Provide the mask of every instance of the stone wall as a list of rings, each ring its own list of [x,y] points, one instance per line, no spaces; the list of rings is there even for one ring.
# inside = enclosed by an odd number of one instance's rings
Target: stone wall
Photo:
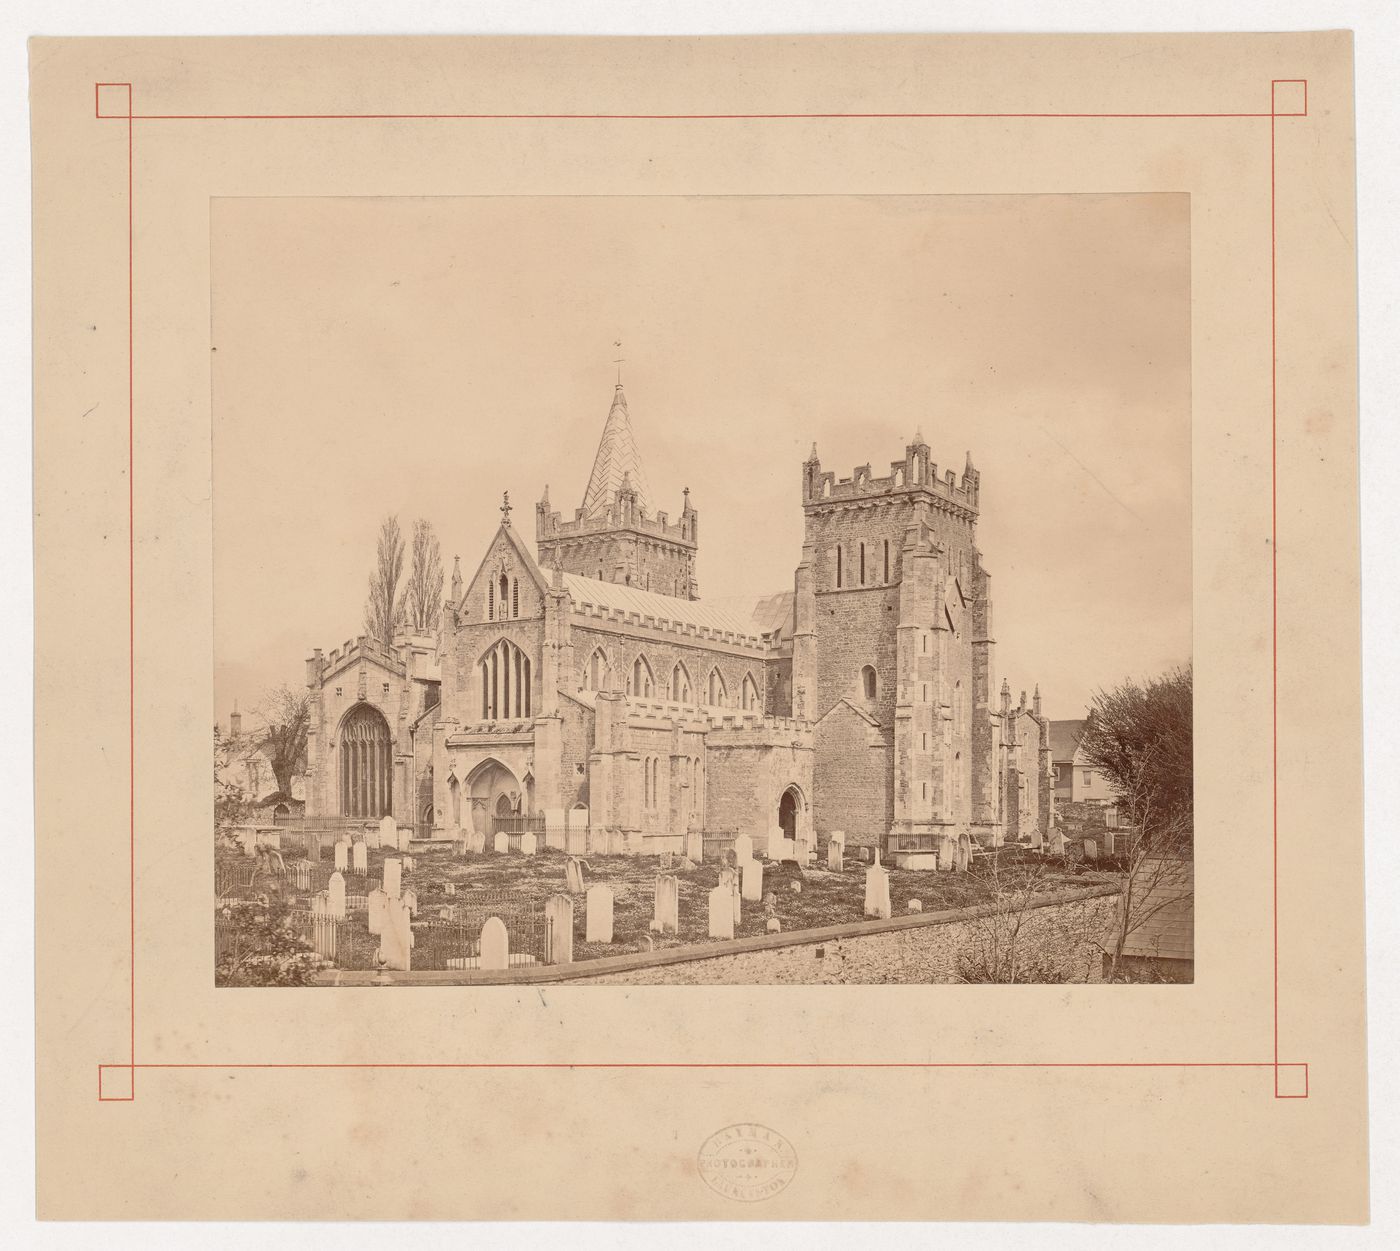
[[[964,919],[798,942],[788,945],[578,979],[593,984],[829,984],[858,983],[957,983],[958,956],[984,942],[989,922],[984,918]],[[1086,936],[1105,934],[1113,916],[1116,895],[1096,895],[1036,908],[1027,915],[1017,942],[1038,951],[1072,982],[1100,982],[1102,977],[1101,952]]]

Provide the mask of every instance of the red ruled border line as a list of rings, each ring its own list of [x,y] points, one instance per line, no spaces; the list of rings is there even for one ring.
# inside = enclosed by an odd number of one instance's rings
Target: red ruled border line
[[[135,1070],[340,1069],[564,1069],[923,1069],[1272,1068],[1276,1099],[1309,1098],[1310,1076],[1308,1064],[1279,1061],[1278,828],[1277,290],[1276,118],[1308,116],[1308,84],[1306,79],[1271,80],[1271,110],[1264,112],[953,112],[620,114],[616,113],[468,113],[136,114],[132,108],[132,83],[95,83],[94,110],[96,119],[127,122],[128,342],[128,447],[129,725],[130,1057],[128,1065],[99,1065],[98,1098],[105,1102],[129,1102],[135,1099]],[[647,121],[1009,119],[1251,119],[1270,119],[1270,331],[1272,634],[1272,854],[1273,1060],[1254,1062],[757,1062],[476,1063],[225,1063],[145,1064],[136,1061],[135,894],[136,770],[134,404],[134,125],[135,121],[351,121],[432,120]],[[104,1096],[101,1077],[105,1070],[125,1070],[129,1075],[129,1094]],[[1302,111],[1278,111],[1278,86],[1302,86]],[[103,113],[102,88],[125,88],[127,109],[120,113]],[[1280,1070],[1303,1069],[1302,1093],[1281,1093]]]

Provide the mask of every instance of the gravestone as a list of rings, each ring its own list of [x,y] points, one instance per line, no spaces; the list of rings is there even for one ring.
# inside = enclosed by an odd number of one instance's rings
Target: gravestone
[[[381,846],[399,850],[398,830],[395,819],[390,815],[385,815],[379,823],[379,840]]]
[[[794,857],[799,866],[805,867],[811,862],[811,852],[809,842],[805,839],[797,839],[794,843]]]
[[[312,942],[313,948],[319,956],[332,961],[336,958],[338,932],[336,919],[331,914],[326,890],[313,895],[311,902],[312,922]]]
[[[791,883],[791,891],[795,894],[801,894],[803,884],[802,884],[801,880],[793,880]]]
[[[439,920],[448,921],[452,918],[452,910],[447,907],[439,908],[438,915]]]
[[[678,930],[678,881],[677,876],[666,874],[657,876],[655,880],[653,924],[658,931],[664,934],[675,934]]]
[[[865,886],[864,913],[867,917],[874,917],[880,919],[889,919],[891,915],[889,872],[880,865],[878,849],[876,849],[874,864],[867,869]]]
[[[674,865],[675,857],[673,851],[663,851],[659,853],[659,860],[658,867],[661,872],[666,873],[671,871]]]
[[[467,851],[476,854],[483,854],[485,847],[485,836],[484,832],[473,830],[468,835],[465,841]]]
[[[412,871],[416,866],[416,861],[413,856],[405,855],[400,858],[404,872]]]
[[[937,867],[941,871],[951,871],[956,868],[957,852],[957,846],[956,841],[950,837],[945,837],[939,841]]]
[[[839,844],[844,848],[846,841],[846,835],[844,831],[840,830],[832,830],[829,836],[829,841]]]
[[[346,884],[343,874],[335,871],[330,878],[326,894],[329,913],[338,920],[346,919]]]
[[[385,859],[383,866],[382,888],[384,892],[392,898],[398,898],[402,891],[402,883],[401,878],[402,864],[399,859],[390,857]]]
[[[456,885],[452,882],[446,882],[444,885],[444,893],[450,897],[455,896],[456,892]]]
[[[828,843],[827,852],[827,867],[829,871],[838,872],[844,872],[844,844],[834,839]]]
[[[493,840],[493,851],[497,854],[503,854],[508,852],[509,843],[507,834],[502,831],[496,833]]]
[[[370,892],[366,899],[367,913],[367,929],[372,934],[382,934],[384,926],[390,897],[382,888]]]
[[[1083,843],[1085,859],[1091,861],[1097,860],[1098,856],[1098,848],[1096,840],[1092,838],[1086,838]]]
[[[697,864],[703,860],[703,832],[698,829],[687,829],[684,838],[684,854],[685,858]]]
[[[736,928],[741,922],[741,885],[738,870],[726,865],[719,873],[719,885],[728,892],[732,901],[733,921]]]
[[[571,963],[573,959],[574,907],[572,898],[566,894],[555,894],[546,902],[545,909],[547,928],[547,947],[546,962],[552,964],[562,964]]]
[[[906,907],[909,913],[921,913],[923,910],[922,902],[917,898],[908,900]]]
[[[753,839],[746,834],[740,834],[734,839],[733,848],[736,863],[741,866],[753,858]]]
[[[565,851],[588,851],[587,842],[589,823],[589,811],[586,807],[568,810]]]
[[[344,839],[336,842],[334,849],[334,867],[337,872],[345,872],[349,865],[349,845]]]
[[[479,968],[483,971],[501,971],[509,969],[509,936],[504,922],[498,917],[492,916],[485,921],[481,930],[479,950],[480,951]]]
[[[970,869],[972,860],[972,846],[970,836],[963,834],[958,837],[957,844],[957,850],[956,869],[960,872],[965,872]]]
[[[379,953],[383,960],[385,968],[400,971],[410,971],[413,939],[409,914],[402,901],[396,898],[388,898],[383,926],[380,932],[380,942]]]
[[[520,846],[520,850],[523,855],[532,856],[536,855],[537,845],[537,836],[531,832],[527,832],[521,835]]]
[[[758,901],[762,898],[764,869],[762,862],[753,859],[749,859],[741,864],[740,871],[742,876],[741,891],[743,899],[750,901]]]
[[[411,888],[405,888],[402,893],[402,899],[411,916],[417,916],[418,903],[416,891]]]
[[[721,883],[708,893],[708,934],[711,939],[732,939],[734,935],[734,912],[732,890],[727,884]]]
[[[598,884],[588,889],[586,896],[586,941],[591,942],[611,943],[613,939],[613,893],[606,885]]]
[[[366,843],[362,841],[358,841],[353,844],[352,851],[352,861],[353,871],[358,874],[363,875],[367,872],[367,853],[368,849]]]
[[[781,923],[778,917],[772,916],[767,919],[766,924],[766,932],[771,933],[781,933]]]
[[[583,863],[576,857],[570,857],[565,864],[566,888],[570,894],[581,894],[585,891]]]

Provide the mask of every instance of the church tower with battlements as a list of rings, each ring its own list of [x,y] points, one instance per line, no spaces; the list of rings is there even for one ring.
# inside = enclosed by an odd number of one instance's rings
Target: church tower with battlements
[[[699,598],[694,566],[698,541],[698,514],[691,505],[687,487],[679,520],[673,523],[666,512],[654,512],[623,389],[619,381],[603,430],[582,504],[569,521],[550,509],[548,487],[536,507],[536,536],[539,564],[545,568],[689,600]]]

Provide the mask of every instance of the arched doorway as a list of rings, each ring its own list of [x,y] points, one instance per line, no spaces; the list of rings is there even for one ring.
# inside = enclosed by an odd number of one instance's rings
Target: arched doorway
[[[343,719],[339,736],[340,811],[343,816],[379,818],[392,812],[391,768],[392,764],[392,742],[387,721],[377,709],[367,704],[357,704]]]
[[[797,835],[798,814],[801,801],[800,795],[795,787],[789,787],[781,796],[778,809],[778,823],[782,830],[784,839],[794,840]]]
[[[481,763],[468,777],[467,784],[470,796],[472,830],[488,838],[493,832],[493,818],[500,816],[508,816],[520,811],[521,793],[520,784],[510,770],[495,760],[488,760]]]

